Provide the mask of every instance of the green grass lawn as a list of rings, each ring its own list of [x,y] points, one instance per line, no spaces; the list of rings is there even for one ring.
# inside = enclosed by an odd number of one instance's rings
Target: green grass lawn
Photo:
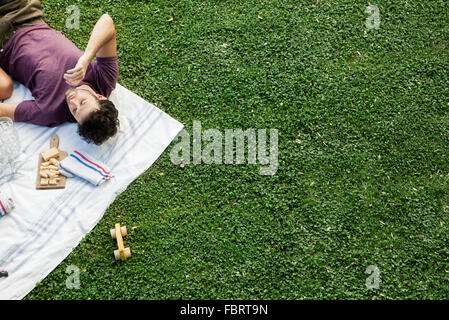
[[[106,211],[103,218],[63,262],[28,295],[26,299],[403,299],[440,299],[449,297],[449,156],[447,151],[449,146],[449,4],[446,0],[398,1],[310,1],[300,0],[192,1],[67,1],[43,1],[48,24],[66,35],[84,50],[95,21],[106,11],[114,18],[117,28],[120,75],[119,82],[180,121],[191,135],[194,120],[202,121],[202,129],[279,129],[279,168],[274,176],[259,175],[259,165],[175,165],[170,160],[170,150],[178,141],[174,141],[153,166],[130,185]],[[129,235],[125,240],[134,255],[124,263],[115,261],[112,253],[115,248],[108,231],[117,222],[128,225]],[[77,4],[82,12],[80,30],[66,28],[67,6]],[[365,8],[370,4],[378,5],[380,12],[380,29],[367,29]],[[67,290],[67,269],[71,264],[80,268],[80,290]],[[380,289],[367,289],[365,269],[373,264],[380,272]]]

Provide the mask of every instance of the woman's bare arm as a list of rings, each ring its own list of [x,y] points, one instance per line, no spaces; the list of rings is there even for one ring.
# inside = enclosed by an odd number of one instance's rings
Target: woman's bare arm
[[[6,74],[2,68],[0,68],[0,100],[3,100],[8,98],[12,95],[13,89],[13,83],[10,77]]]

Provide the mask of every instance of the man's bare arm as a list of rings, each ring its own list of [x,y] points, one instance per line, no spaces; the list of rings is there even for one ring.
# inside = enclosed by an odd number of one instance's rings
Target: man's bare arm
[[[19,103],[0,103],[0,117],[7,117],[11,118],[14,122],[14,116],[15,110]]]
[[[113,19],[107,14],[103,14],[97,22],[91,34],[90,39],[86,48],[84,55],[86,55],[89,60],[92,60],[94,56],[101,57],[109,57],[116,56],[116,31],[114,25]]]
[[[97,22],[91,34],[88,44],[84,53],[79,59],[78,62],[74,68],[66,71],[64,78],[69,85],[76,86],[83,80],[88,67],[94,56],[99,57],[111,57],[116,56],[116,33],[113,20],[108,14],[103,14]]]

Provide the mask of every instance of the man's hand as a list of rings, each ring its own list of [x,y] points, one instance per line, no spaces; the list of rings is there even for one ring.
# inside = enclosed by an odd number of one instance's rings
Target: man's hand
[[[73,69],[67,70],[65,74],[64,73],[64,78],[66,81],[66,83],[72,86],[77,86],[84,78],[91,60],[83,54],[79,59],[76,65]]]
[[[17,107],[19,103],[1,103],[0,101],[0,117],[8,117],[12,120],[14,121],[15,119],[14,115],[16,107]]]

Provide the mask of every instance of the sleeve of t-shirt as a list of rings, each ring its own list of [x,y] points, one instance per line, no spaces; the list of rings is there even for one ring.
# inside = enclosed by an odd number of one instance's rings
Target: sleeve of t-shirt
[[[102,96],[108,97],[115,88],[118,78],[119,73],[118,62],[118,56],[112,57],[96,57],[97,61],[91,63],[92,70],[88,75],[83,82],[79,83],[81,84],[85,83],[90,84],[96,89],[97,89]]]
[[[14,121],[19,122],[29,122],[34,123],[40,125],[40,123],[36,123],[34,119],[39,119],[38,115],[42,112],[41,111],[36,101],[34,100],[27,100],[20,102],[17,106],[14,113]],[[39,122],[39,120],[36,121]]]
[[[19,103],[16,108],[14,114],[14,121],[19,122],[24,122],[31,123],[42,126],[54,127],[59,125],[67,121],[70,122],[77,122],[74,118],[72,119],[68,117],[66,113],[68,113],[68,107],[66,112],[66,110],[55,112],[44,112],[40,106],[39,102],[35,100],[26,100]],[[40,105],[52,108],[52,106],[47,103]]]

